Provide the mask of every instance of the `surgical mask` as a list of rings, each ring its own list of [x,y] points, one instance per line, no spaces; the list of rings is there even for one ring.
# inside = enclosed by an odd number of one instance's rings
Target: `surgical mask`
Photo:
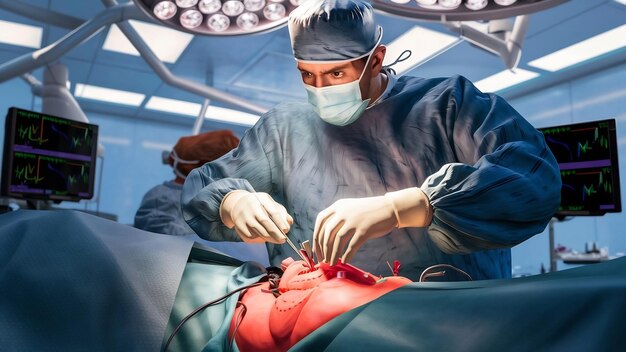
[[[370,53],[363,70],[357,80],[345,84],[333,85],[320,88],[305,84],[305,88],[308,95],[308,100],[322,120],[337,126],[345,126],[357,120],[362,114],[368,106],[370,99],[362,100],[360,86],[360,82],[369,63],[372,53]]]
[[[187,160],[180,158],[177,154],[175,150],[171,150],[169,157],[170,155],[174,161],[172,166],[175,174],[183,179],[186,179],[186,175],[179,171],[177,167],[178,164],[196,164],[200,163],[200,160]]]

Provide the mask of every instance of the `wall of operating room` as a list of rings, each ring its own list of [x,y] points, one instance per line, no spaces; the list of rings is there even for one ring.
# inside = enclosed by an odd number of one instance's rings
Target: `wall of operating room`
[[[91,210],[115,214],[120,223],[132,224],[134,215],[144,193],[152,186],[173,178],[171,168],[161,163],[161,152],[174,145],[180,136],[190,134],[193,122],[193,118],[146,121],[120,112],[95,111],[85,110],[91,122],[100,126],[100,142],[106,149],[104,160],[98,160],[102,173],[97,181],[100,191],[94,200],[78,203],[65,203],[59,206]],[[626,65],[621,65],[510,100],[511,104],[537,128],[569,123],[612,118],[617,120],[622,195],[626,186],[626,85]],[[600,247],[608,247],[610,256],[626,252],[626,237],[622,231],[626,226],[626,216],[619,213],[596,217],[577,217],[554,225],[557,243],[579,251],[584,250],[586,242],[597,242]],[[542,266],[549,268],[548,230],[513,248],[513,271],[515,275],[537,274]],[[36,110],[41,108],[40,100],[33,97],[28,86],[19,78],[0,84],[0,112],[5,113],[10,106]],[[245,127],[207,122],[203,129],[232,128],[241,137]],[[0,61],[9,60],[12,54],[0,55]],[[0,125],[0,135],[4,135],[4,125]],[[569,267],[559,262],[560,269]]]

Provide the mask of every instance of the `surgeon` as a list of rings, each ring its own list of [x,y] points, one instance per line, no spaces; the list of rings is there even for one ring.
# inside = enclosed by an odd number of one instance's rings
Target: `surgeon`
[[[296,244],[311,239],[318,260],[335,264],[339,259],[378,275],[391,275],[387,262],[400,261],[399,275],[417,280],[424,269],[436,264],[449,264],[466,272],[474,279],[508,278],[511,274],[511,247],[542,231],[559,205],[561,184],[558,167],[541,134],[500,97],[480,92],[470,81],[460,76],[432,79],[395,76],[391,70],[382,66],[386,51],[381,43],[383,29],[375,24],[372,7],[366,2],[357,0],[307,0],[292,13],[288,22],[293,54],[308,96],[308,103],[284,103],[267,112],[245,135],[233,153],[192,171],[184,184],[182,197],[184,217],[198,235],[212,240],[266,242],[270,259],[275,266],[284,258],[297,256],[292,249],[284,244],[286,235]]]
[[[180,201],[183,183],[189,172],[193,169],[218,158],[235,148],[239,143],[239,139],[231,130],[215,130],[192,136],[181,137],[171,151],[167,161],[172,168],[175,175],[174,179],[165,182],[150,189],[144,196],[140,206],[135,215],[134,226],[144,230],[163,234],[176,235],[189,235],[195,232],[187,225],[182,216]]]

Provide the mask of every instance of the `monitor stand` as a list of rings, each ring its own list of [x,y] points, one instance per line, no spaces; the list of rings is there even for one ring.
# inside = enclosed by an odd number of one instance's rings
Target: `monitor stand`
[[[555,250],[555,242],[554,227],[554,223],[560,221],[558,218],[554,217],[549,221],[549,239],[550,261],[550,267],[549,272],[556,272],[557,270],[557,258]]]

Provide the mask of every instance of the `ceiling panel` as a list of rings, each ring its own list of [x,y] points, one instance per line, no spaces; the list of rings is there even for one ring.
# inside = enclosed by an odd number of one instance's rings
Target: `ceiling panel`
[[[38,22],[13,13],[0,8],[0,19],[8,21],[14,21],[20,23],[34,25],[42,25]],[[33,6],[39,6],[37,7],[47,8],[48,0],[19,0],[21,2],[28,5]]]
[[[68,52],[65,56],[72,58],[84,60],[92,61],[97,57],[106,34],[106,29],[102,29],[88,40],[81,43]],[[61,39],[70,33],[70,30],[53,26],[47,25],[44,37],[45,39],[45,45],[51,44]]]
[[[226,83],[235,75],[239,73],[243,67],[253,60],[261,53],[271,49],[275,44],[272,43],[277,35],[283,36],[287,32],[282,30],[273,32],[247,36],[225,37],[198,37],[194,40],[181,59],[185,62],[176,66],[177,72],[184,71],[208,71],[212,72],[213,82],[217,85]]]
[[[478,49],[465,41],[430,61],[409,72],[408,75],[428,78],[433,77],[444,77],[459,74],[465,76],[471,80],[476,81],[502,70],[506,68],[504,64],[500,58],[492,54]]]
[[[292,55],[272,52],[264,52],[246,65],[241,72],[230,79],[226,85],[233,85],[238,88],[251,89],[270,94],[298,97],[304,97],[301,79]]]
[[[45,3],[47,8],[53,11],[84,19],[88,19],[93,17],[105,9],[105,7],[100,0],[82,0],[78,1],[74,0],[40,0],[40,2]],[[118,3],[122,4],[128,2],[128,0],[118,0]]]
[[[538,35],[528,38],[523,45],[523,61],[527,62],[551,52],[558,50],[578,42],[626,23],[626,12],[618,10],[611,4],[604,3],[593,8],[587,10],[577,16],[573,16],[543,31]],[[533,23],[531,20],[531,27]]]
[[[97,63],[93,65],[87,81],[83,83],[110,88],[124,90],[141,93],[152,92],[161,84],[161,80],[151,72],[143,72],[135,70],[131,68],[116,67]]]
[[[527,38],[531,38],[542,33],[547,30],[573,17],[579,16],[589,10],[608,2],[613,2],[613,0],[571,0],[567,2],[549,10],[533,13],[531,16],[531,24],[528,30]]]

